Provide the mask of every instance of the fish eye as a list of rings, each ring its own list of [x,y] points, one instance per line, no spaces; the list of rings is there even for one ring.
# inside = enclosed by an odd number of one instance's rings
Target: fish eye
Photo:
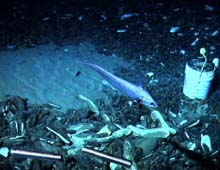
[[[152,102],[149,104],[154,107],[156,106],[156,104]]]

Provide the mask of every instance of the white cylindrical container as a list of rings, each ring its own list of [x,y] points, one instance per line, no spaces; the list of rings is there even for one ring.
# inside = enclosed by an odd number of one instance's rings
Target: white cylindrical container
[[[191,99],[206,99],[208,96],[214,76],[215,69],[212,67],[211,69],[205,70],[207,69],[201,70],[203,62],[195,60],[192,61],[194,62],[190,62],[186,64],[185,71],[185,77],[183,91],[184,94]],[[201,67],[198,67],[199,66]]]

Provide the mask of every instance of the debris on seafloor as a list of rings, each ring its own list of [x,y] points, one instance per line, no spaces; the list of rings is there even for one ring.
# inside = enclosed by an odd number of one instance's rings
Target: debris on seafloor
[[[0,154],[7,159],[0,158],[2,163],[12,168],[17,167],[20,169],[33,169],[37,167],[40,169],[48,169],[52,168],[56,170],[87,169],[130,169],[134,170],[141,169],[160,169],[166,166],[171,168],[180,164],[184,167],[189,166],[197,166],[197,157],[193,158],[188,155],[189,151],[206,158],[210,155],[215,158],[218,148],[214,145],[210,146],[212,135],[206,135],[210,126],[205,125],[211,118],[208,117],[204,118],[199,117],[195,120],[189,120],[185,113],[177,114],[177,116],[165,119],[163,114],[157,110],[151,111],[151,117],[148,110],[133,109],[131,112],[131,108],[127,103],[127,109],[123,102],[113,107],[110,113],[107,105],[100,108],[98,102],[94,102],[84,96],[83,97],[90,107],[86,109],[95,109],[99,114],[94,115],[94,117],[87,116],[76,118],[74,117],[81,115],[76,112],[85,112],[85,109],[72,112],[63,113],[55,108],[47,107],[47,105],[36,105],[28,103],[28,100],[17,96],[8,96],[4,101],[0,102],[0,113],[1,133],[0,144],[1,142]],[[182,118],[188,119],[187,123],[181,126],[177,127],[178,122],[181,122]],[[137,120],[134,125],[130,120],[129,116],[136,116]],[[7,152],[14,151],[15,157],[7,158]],[[203,129],[201,137],[198,135],[197,130],[201,129],[203,124],[206,129]],[[161,164],[155,164],[159,159],[161,160]],[[203,107],[197,109],[197,113],[201,111]],[[175,161],[181,157],[180,162]],[[188,138],[183,135],[187,134]],[[218,162],[213,163],[215,166]],[[113,113],[118,112],[118,115]]]
[[[180,27],[178,26],[173,26],[175,27],[171,27],[170,32],[171,33],[175,33],[179,31],[180,29]]]
[[[212,148],[210,136],[209,135],[205,135],[201,134],[201,146],[203,151],[206,152],[212,152]]]
[[[121,16],[120,15],[120,20],[122,20],[122,21],[129,18],[134,17],[140,16],[139,15],[138,13],[126,13],[124,14]]]
[[[82,95],[78,95],[79,98],[89,103],[90,107],[93,112],[97,114],[98,117],[99,113],[99,110],[95,104],[93,103],[95,102],[93,102],[89,99],[86,97]]]
[[[128,31],[125,29],[117,29],[117,33],[124,33]]]
[[[62,158],[61,155],[49,154],[37,152],[26,151],[24,150],[10,149],[6,147],[2,147],[1,149],[0,147],[0,155],[5,156],[3,157],[8,158],[9,156],[13,158],[14,156],[14,158],[18,157],[16,158],[22,157],[27,158],[40,159],[44,160],[45,159],[50,160],[61,161]]]

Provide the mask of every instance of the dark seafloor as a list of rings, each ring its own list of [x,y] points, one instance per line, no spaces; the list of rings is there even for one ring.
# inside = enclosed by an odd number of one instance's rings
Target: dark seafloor
[[[106,152],[122,157],[123,145],[124,140],[130,140],[133,146],[132,150],[137,169],[148,170],[183,170],[187,169],[198,170],[220,170],[220,119],[220,97],[219,70],[216,71],[216,78],[210,95],[207,100],[191,100],[184,96],[182,91],[184,76],[184,69],[186,61],[199,55],[199,49],[204,46],[208,51],[208,61],[220,56],[220,2],[216,0],[210,1],[188,1],[184,0],[166,1],[120,0],[116,1],[104,0],[95,1],[83,0],[79,1],[73,0],[58,1],[52,0],[45,1],[41,0],[37,1],[19,0],[15,1],[1,1],[0,12],[0,50],[14,50],[22,48],[32,48],[42,44],[54,43],[59,46],[67,44],[77,44],[83,41],[94,43],[98,51],[106,56],[116,54],[135,63],[129,68],[123,68],[115,70],[118,76],[135,82],[140,81],[153,95],[159,105],[159,109],[170,126],[177,129],[177,133],[165,139],[151,140],[151,149],[147,140],[131,136],[111,141],[105,144],[92,143],[91,146],[104,147]],[[50,105],[29,103],[27,99],[11,94],[1,101],[0,120],[0,141],[2,146],[60,154],[65,155],[66,143],[46,129],[47,125],[63,134],[72,133],[67,127],[73,124],[91,123],[96,126],[84,135],[96,135],[97,130],[106,125],[104,121],[87,108],[76,110],[69,108],[65,114]],[[96,159],[85,154],[80,154],[75,157],[65,157],[64,161],[46,161],[31,159],[0,158],[0,167],[5,170],[14,169],[31,169],[35,170],[46,169],[56,170],[91,169],[110,169],[109,162]],[[111,126],[116,129],[114,122],[123,126],[141,124],[140,117],[145,116],[147,129],[159,125],[150,119],[150,110],[135,103],[131,108],[127,103],[128,98],[111,92],[112,103],[107,105],[101,100],[95,102],[99,109],[109,115],[112,119]],[[202,134],[210,135],[212,145],[212,152],[203,150],[200,143]],[[156,76],[153,80],[151,76],[143,78],[146,70],[151,70]],[[133,14],[133,16],[123,19],[123,14]],[[21,132],[21,124],[24,124],[25,130]],[[38,140],[43,137],[52,143],[42,140]],[[181,124],[183,120],[187,120],[186,124]],[[15,138],[22,133],[22,138]],[[191,146],[197,146],[190,150]],[[15,127],[19,126],[17,131]],[[116,167],[120,169],[125,167]]]

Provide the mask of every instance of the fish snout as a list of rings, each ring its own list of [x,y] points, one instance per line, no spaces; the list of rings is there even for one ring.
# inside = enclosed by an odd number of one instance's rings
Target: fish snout
[[[150,103],[150,106],[153,108],[157,108],[158,106],[158,104],[154,102]]]
[[[148,101],[142,100],[142,104],[148,107],[153,108],[157,108],[158,106],[158,104],[154,101]]]

